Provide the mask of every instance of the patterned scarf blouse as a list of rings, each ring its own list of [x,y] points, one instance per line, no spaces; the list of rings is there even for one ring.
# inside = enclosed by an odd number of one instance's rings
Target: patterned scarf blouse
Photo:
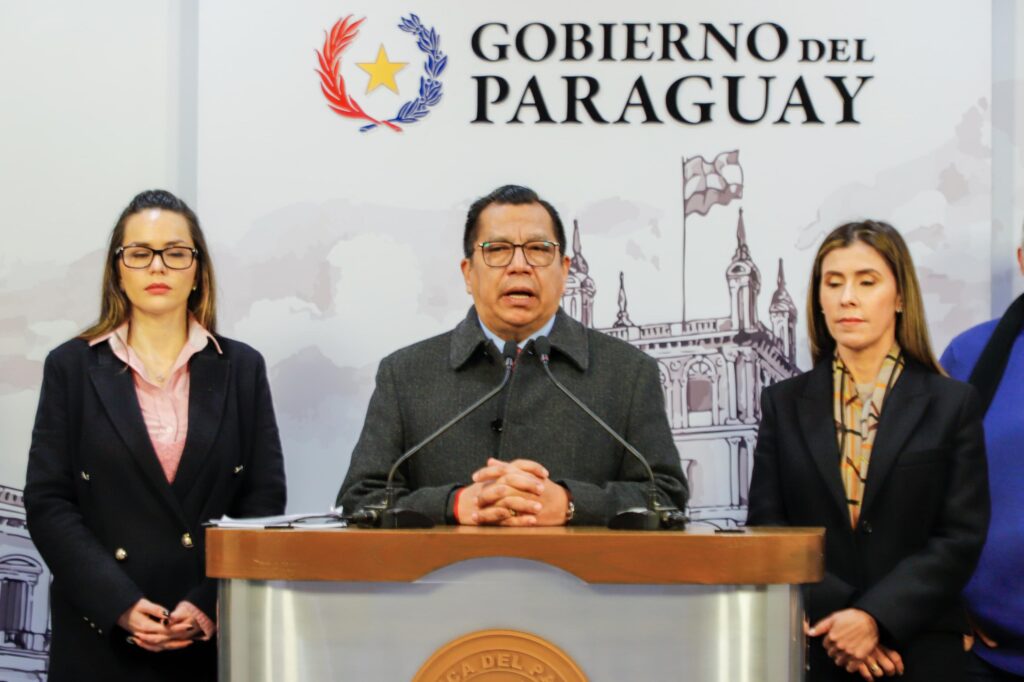
[[[840,468],[852,526],[857,526],[870,460],[872,448],[885,399],[902,372],[905,363],[899,346],[895,343],[886,356],[874,384],[870,399],[865,402],[862,398],[852,374],[836,352],[833,361],[834,418],[841,459]]]

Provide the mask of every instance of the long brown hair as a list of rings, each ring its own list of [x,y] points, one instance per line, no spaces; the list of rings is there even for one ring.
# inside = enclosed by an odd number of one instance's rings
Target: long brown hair
[[[819,248],[815,257],[807,297],[808,336],[813,363],[817,364],[822,359],[831,357],[837,344],[829,332],[819,301],[823,261],[826,255],[836,249],[847,247],[856,242],[862,242],[872,247],[887,263],[894,275],[903,310],[896,318],[896,339],[905,354],[935,372],[946,375],[933,352],[930,342],[921,292],[915,269],[908,247],[899,232],[889,224],[879,221],[868,220],[844,224],[834,229],[825,239]]]
[[[197,257],[196,289],[190,293],[187,304],[189,310],[201,325],[214,334],[216,330],[216,292],[214,272],[206,242],[197,217],[184,201],[166,190],[146,190],[136,195],[122,212],[111,233],[107,252],[101,294],[101,306],[99,319],[78,337],[90,341],[116,329],[129,319],[131,312],[131,304],[120,285],[117,249],[122,246],[127,219],[141,211],[155,208],[174,212],[184,217],[188,225],[190,236],[198,252]]]

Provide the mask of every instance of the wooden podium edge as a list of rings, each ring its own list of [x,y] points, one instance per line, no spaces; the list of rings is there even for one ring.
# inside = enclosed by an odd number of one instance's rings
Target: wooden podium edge
[[[472,559],[502,557],[539,561],[559,568],[588,583],[636,584],[790,584],[819,582],[824,574],[824,528],[755,528],[726,533],[698,530],[682,532],[646,532],[612,531],[601,528],[551,528],[517,529],[466,527],[443,527],[429,530],[390,530],[334,529],[324,530],[207,528],[206,535],[207,576],[224,579],[373,582],[412,582],[450,564]]]

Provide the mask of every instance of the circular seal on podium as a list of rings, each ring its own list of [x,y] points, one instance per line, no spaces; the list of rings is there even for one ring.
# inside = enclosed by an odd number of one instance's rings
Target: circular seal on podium
[[[413,678],[413,682],[520,682],[527,680],[534,682],[587,682],[587,678],[573,660],[560,649],[542,638],[529,633],[509,630],[484,630],[467,634],[446,644],[434,653]]]

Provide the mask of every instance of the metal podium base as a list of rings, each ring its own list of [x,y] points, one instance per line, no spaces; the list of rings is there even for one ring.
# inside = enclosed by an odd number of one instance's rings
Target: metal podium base
[[[477,630],[500,628],[529,632],[551,642],[573,659],[591,682],[634,680],[702,682],[796,682],[802,679],[803,658],[802,611],[799,586],[677,585],[636,585],[588,584],[552,566],[525,560],[492,558],[456,563],[411,583],[378,583],[226,580],[220,583],[220,680],[240,682],[408,682],[432,654],[451,640]]]

